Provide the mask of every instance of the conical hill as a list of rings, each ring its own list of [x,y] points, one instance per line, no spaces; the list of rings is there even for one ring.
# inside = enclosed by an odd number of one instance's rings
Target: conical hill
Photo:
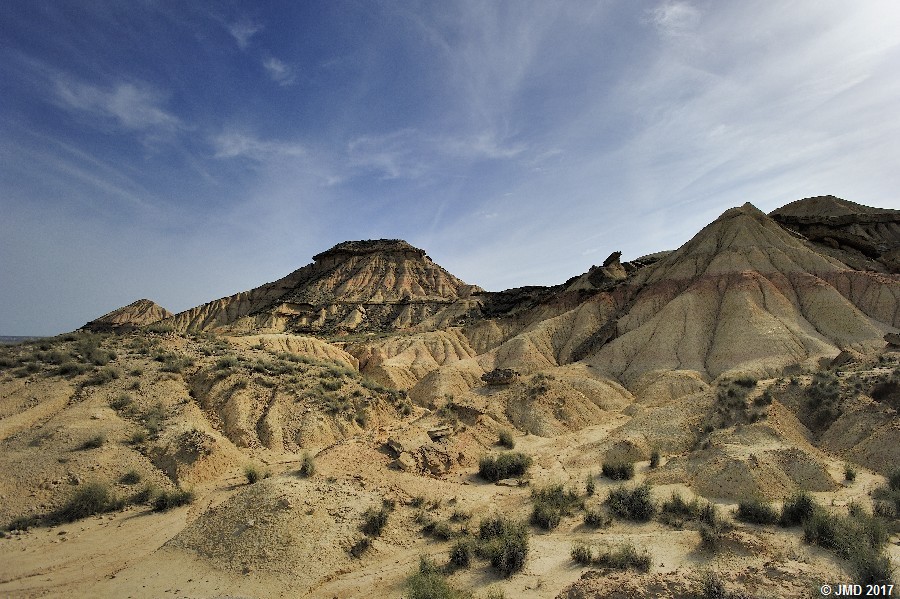
[[[149,299],[140,299],[128,305],[116,309],[84,325],[81,329],[96,332],[105,332],[130,330],[149,325],[172,316],[172,313]]]
[[[854,271],[839,261],[816,251],[810,243],[784,228],[750,204],[728,210],[679,249],[636,276],[631,287],[634,295],[616,321],[616,338],[589,357],[587,361],[627,382],[653,370],[692,369],[709,378],[729,372],[775,373],[785,366],[835,355],[842,349],[866,350],[883,344],[883,334],[898,325],[896,313],[900,302],[900,281],[895,277]]]

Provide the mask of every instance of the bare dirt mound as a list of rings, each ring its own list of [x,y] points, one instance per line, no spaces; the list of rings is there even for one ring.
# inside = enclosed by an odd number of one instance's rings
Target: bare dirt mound
[[[140,299],[126,306],[121,307],[85,324],[81,330],[96,332],[110,332],[131,330],[152,324],[172,316],[172,313],[149,299]]]
[[[350,570],[354,561],[348,550],[362,535],[360,527],[364,510],[381,508],[381,496],[363,489],[361,484],[353,480],[304,480],[281,477],[265,480],[241,490],[223,503],[207,511],[169,542],[167,546],[190,551],[209,561],[214,567],[236,573],[263,572],[290,578],[292,590],[299,593],[306,592],[337,573]]]

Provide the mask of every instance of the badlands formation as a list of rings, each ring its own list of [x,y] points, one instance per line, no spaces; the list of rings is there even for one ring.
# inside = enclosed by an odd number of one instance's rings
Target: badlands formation
[[[0,363],[0,596],[133,597],[811,597],[825,584],[893,584],[900,561],[900,418],[900,214],[828,196],[799,200],[766,215],[750,204],[728,210],[680,248],[622,263],[620,253],[559,285],[489,292],[453,277],[419,249],[399,240],[341,242],[278,281],[173,315],[146,299],[102,316],[73,333],[5,348]]]

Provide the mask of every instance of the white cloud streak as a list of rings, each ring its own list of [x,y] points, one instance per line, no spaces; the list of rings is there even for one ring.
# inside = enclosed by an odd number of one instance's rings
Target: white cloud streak
[[[262,63],[264,68],[271,79],[278,84],[282,86],[288,86],[294,84],[297,78],[294,69],[279,59],[272,57],[267,57]]]
[[[263,30],[263,26],[257,23],[244,19],[230,25],[228,27],[229,32],[235,40],[240,49],[245,50],[249,45],[252,37]]]
[[[122,128],[134,131],[172,132],[184,126],[179,118],[165,110],[162,106],[166,98],[164,94],[148,85],[123,82],[108,88],[90,84],[65,77],[56,77],[55,88],[57,102],[66,109],[90,114],[101,119],[117,123]]]

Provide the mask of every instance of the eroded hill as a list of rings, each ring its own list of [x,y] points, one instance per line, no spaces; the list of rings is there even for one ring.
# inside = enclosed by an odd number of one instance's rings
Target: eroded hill
[[[341,243],[279,281],[158,320],[158,311],[135,304],[96,320],[105,326],[0,349],[0,477],[1,594],[13,596],[217,596],[403,597],[448,584],[481,597],[710,596],[806,596],[823,581],[876,580],[896,564],[900,477],[900,341],[897,304],[900,281],[880,255],[868,255],[841,232],[882,211],[815,197],[765,215],[750,204],[727,211],[678,250],[622,263],[618,254],[559,285],[489,293],[459,280],[403,241],[389,240]],[[814,223],[838,231],[825,237],[787,221],[822,208],[842,211]],[[889,245],[891,215],[863,235]]]

